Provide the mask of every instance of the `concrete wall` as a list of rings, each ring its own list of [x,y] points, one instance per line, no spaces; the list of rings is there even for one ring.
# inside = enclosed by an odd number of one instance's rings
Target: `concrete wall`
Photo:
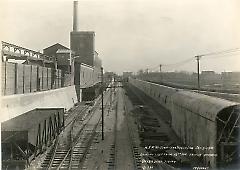
[[[2,96],[1,103],[1,108],[0,121],[2,122],[10,119],[27,112],[37,108],[64,108],[67,110],[71,108],[74,104],[78,102],[77,99],[76,91],[75,90],[75,86],[69,86],[67,87],[63,87],[63,88],[46,91],[33,93],[23,94],[19,94],[7,96]]]
[[[154,99],[158,102],[164,107],[170,111],[172,118],[172,128],[180,138],[185,145],[190,146],[207,146],[214,147],[214,149],[209,151],[209,153],[217,153],[218,144],[216,140],[221,132],[217,132],[217,123],[216,118],[219,113],[223,114],[227,119],[240,105],[237,103],[222,99],[188,91],[184,90],[179,90],[165,86],[152,83],[136,79],[129,78],[129,83],[133,85],[144,92],[145,94]],[[216,165],[216,157],[204,157],[204,164],[214,168]],[[201,154],[208,153],[208,151],[204,150],[195,150],[196,152]],[[218,157],[222,157],[219,154]]]
[[[51,135],[47,131],[50,125],[51,126],[55,126],[55,124],[59,124],[60,127],[63,123],[64,109],[62,108],[51,109],[53,108],[50,109],[36,109],[29,112],[23,114],[10,120],[6,121],[1,124],[1,128],[2,138],[3,140],[16,133],[17,132],[23,132],[21,133],[27,132],[27,138],[22,136],[15,136],[11,139],[15,141],[19,141],[23,139],[34,145],[36,145],[37,137],[39,135],[38,132],[40,129],[41,138],[45,137],[41,135],[43,135],[44,131],[46,132],[48,136],[48,141],[50,136]],[[49,123],[50,117],[52,121],[52,125],[49,124]],[[53,139],[54,132],[52,132],[51,137]],[[60,119],[57,118],[58,114]],[[56,119],[56,123],[54,117],[58,119]],[[40,124],[40,128],[39,130],[39,126]]]
[[[32,65],[20,64],[7,62],[3,62],[2,64],[1,71],[1,84],[2,88],[1,89],[2,95],[7,96],[5,95],[22,94],[29,93],[33,92],[59,88],[68,86],[70,85],[69,81],[68,74],[58,69],[55,71],[54,69],[40,66]],[[66,75],[66,80],[65,78]]]

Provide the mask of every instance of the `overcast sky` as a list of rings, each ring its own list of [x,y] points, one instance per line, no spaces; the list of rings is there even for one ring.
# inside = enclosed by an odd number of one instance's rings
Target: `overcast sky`
[[[195,56],[195,55],[224,50],[240,47],[240,0],[79,0],[79,29],[85,31],[95,31],[96,50],[103,61],[103,66],[106,71],[115,71],[119,73],[123,71],[135,71],[148,68],[158,70],[158,64],[168,64],[177,63]],[[0,0],[0,39],[12,43],[38,51],[51,45],[58,42],[69,47],[70,32],[72,29],[72,0],[53,0]],[[240,52],[233,55],[204,57],[201,61],[201,70],[213,70],[218,72],[225,71],[240,71]],[[163,71],[181,70],[196,71],[196,61],[193,60],[183,65],[162,66]]]

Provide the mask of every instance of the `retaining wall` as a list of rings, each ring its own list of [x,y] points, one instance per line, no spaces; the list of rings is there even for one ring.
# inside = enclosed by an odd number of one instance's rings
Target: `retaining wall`
[[[24,94],[19,94],[7,96],[2,96],[1,105],[0,121],[2,122],[10,119],[37,108],[64,108],[67,110],[74,106],[74,104],[78,102],[76,93],[75,86],[67,86],[69,87],[64,87],[62,88],[45,91],[32,93]]]

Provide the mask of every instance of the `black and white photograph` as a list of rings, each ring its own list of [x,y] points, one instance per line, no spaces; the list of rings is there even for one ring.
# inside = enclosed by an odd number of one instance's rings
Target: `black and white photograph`
[[[1,104],[0,111],[0,169],[5,170],[236,170],[240,169],[240,0],[234,0],[0,0],[0,48],[1,52],[0,77]]]

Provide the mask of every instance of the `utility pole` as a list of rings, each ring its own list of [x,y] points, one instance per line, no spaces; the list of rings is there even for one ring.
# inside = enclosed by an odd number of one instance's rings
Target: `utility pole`
[[[198,90],[200,90],[200,58],[204,56],[208,56],[222,54],[230,53],[239,51],[240,48],[234,48],[236,49],[231,49],[222,51],[214,52],[204,54],[195,56],[195,57],[197,61],[197,65],[198,79]]]
[[[110,108],[112,104],[112,94],[113,90],[110,87]],[[111,75],[110,83],[111,87],[113,86],[114,85],[113,82],[113,77]]]
[[[198,90],[200,90],[200,60],[201,56],[195,56],[197,61],[197,70],[198,78],[197,76],[198,80]]]
[[[161,74],[162,70],[162,64],[160,64],[159,67],[160,77],[160,81],[162,81],[162,72]]]
[[[114,75],[113,84],[113,90],[115,93],[115,85],[116,83],[115,82],[116,80]]]
[[[102,92],[101,97],[102,95],[102,140],[104,140],[104,111],[103,98],[103,67],[101,67],[101,83],[102,89],[101,87]]]

